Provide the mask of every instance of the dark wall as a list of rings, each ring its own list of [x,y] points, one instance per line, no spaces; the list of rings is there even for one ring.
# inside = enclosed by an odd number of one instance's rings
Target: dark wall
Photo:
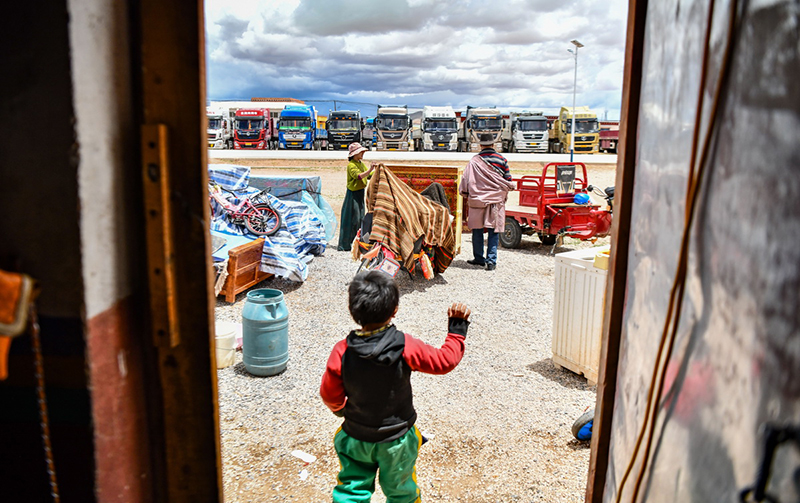
[[[644,473],[638,502],[737,502],[739,491],[753,483],[762,449],[759,431],[764,425],[797,425],[800,420],[800,184],[797,168],[800,163],[800,90],[796,78],[800,67],[797,1],[778,1],[766,5],[754,2],[743,12],[741,30],[735,32],[729,84],[724,86],[704,179],[699,192],[697,216],[690,230],[685,294],[674,348],[664,368],[665,387],[655,393],[658,405],[649,467]],[[699,126],[701,146],[711,120],[713,96],[723,70],[731,2],[716,2],[708,63],[709,77],[702,94],[705,101],[699,122],[696,111],[701,85],[704,43],[710,0],[649,2],[638,136],[638,153],[631,228],[626,302],[605,501],[614,501],[636,443],[676,272],[684,223],[693,134]],[[778,450],[768,490],[782,501],[800,500],[800,453],[788,445]],[[637,464],[626,484],[621,501],[630,501],[638,470]]]
[[[42,289],[39,301],[43,347],[46,362],[47,400],[51,418],[51,432],[56,469],[63,502],[94,502],[94,467],[91,410],[86,374],[80,241],[77,163],[73,117],[67,3],[63,0],[54,2],[17,2],[3,7],[5,22],[0,34],[0,43],[4,49],[0,109],[4,111],[3,141],[0,148],[0,267],[11,269],[18,267],[38,280]],[[3,501],[51,501],[38,417],[30,336],[22,336],[12,342],[8,380],[0,382],[0,484]]]

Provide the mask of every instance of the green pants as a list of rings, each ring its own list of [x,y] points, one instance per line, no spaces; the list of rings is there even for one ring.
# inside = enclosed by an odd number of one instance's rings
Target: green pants
[[[337,479],[337,485],[333,490],[333,503],[362,503],[369,502],[374,491],[376,472],[383,492],[387,499],[387,503],[413,503],[420,502],[420,492],[416,482],[415,464],[422,441],[422,435],[415,426],[401,437],[391,442],[381,443],[364,442],[349,436],[340,428],[334,437],[334,445],[340,461],[341,469]]]

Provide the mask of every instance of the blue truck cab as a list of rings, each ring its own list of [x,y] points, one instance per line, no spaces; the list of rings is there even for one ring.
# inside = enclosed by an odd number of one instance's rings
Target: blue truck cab
[[[279,149],[294,149],[319,150],[326,146],[327,133],[324,128],[320,128],[316,110],[313,106],[305,105],[288,105],[280,112],[279,123]]]

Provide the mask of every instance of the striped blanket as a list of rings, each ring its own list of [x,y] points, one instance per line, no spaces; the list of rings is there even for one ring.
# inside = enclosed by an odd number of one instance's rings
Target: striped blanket
[[[434,251],[432,261],[436,272],[442,273],[451,264],[455,250],[455,237],[451,224],[450,213],[445,207],[422,196],[408,186],[382,164],[379,164],[366,190],[365,196],[367,211],[373,213],[373,221],[370,242],[381,243],[400,258],[404,267],[410,271],[414,271],[414,244],[421,236],[425,245]]]

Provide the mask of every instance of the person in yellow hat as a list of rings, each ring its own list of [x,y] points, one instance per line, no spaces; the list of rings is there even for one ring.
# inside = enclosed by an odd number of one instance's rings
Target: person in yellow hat
[[[339,235],[339,241],[337,249],[341,251],[349,251],[365,214],[365,187],[375,168],[374,162],[368,168],[362,160],[363,156],[367,149],[357,142],[349,144],[349,162],[347,168],[347,189],[341,212],[341,221]]]

